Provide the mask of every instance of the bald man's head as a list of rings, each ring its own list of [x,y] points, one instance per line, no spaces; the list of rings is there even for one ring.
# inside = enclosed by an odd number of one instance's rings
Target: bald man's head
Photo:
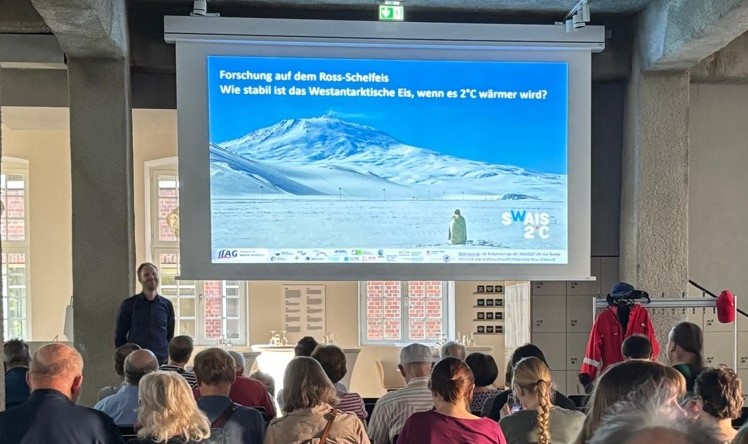
[[[30,368],[30,372],[36,376],[59,378],[71,377],[82,373],[83,367],[83,361],[81,356],[75,349],[63,344],[56,343],[46,345],[37,350],[32,361]]]
[[[158,361],[155,355],[149,350],[143,349],[133,351],[125,358],[124,369],[125,382],[131,385],[137,385],[142,377],[146,374],[154,371],[158,369]]]
[[[80,354],[74,349],[66,345],[58,343],[52,343],[44,346],[37,350],[33,358],[27,378],[32,391],[39,389],[53,389],[59,391],[75,402],[79,393],[82,382],[83,360]]]

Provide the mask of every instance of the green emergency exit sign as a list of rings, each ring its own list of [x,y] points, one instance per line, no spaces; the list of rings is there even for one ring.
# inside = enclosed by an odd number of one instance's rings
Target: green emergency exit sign
[[[404,21],[404,9],[403,5],[397,4],[389,4],[387,3],[379,5],[379,21]]]

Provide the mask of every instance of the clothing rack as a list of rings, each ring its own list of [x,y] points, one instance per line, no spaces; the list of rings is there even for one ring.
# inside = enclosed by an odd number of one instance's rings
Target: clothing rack
[[[712,308],[716,310],[717,300],[710,298],[689,298],[685,297],[667,298],[652,298],[649,302],[645,299],[627,299],[625,300],[640,304],[649,309],[665,309],[669,308],[673,310],[681,309],[685,312],[686,308]],[[737,371],[738,365],[738,314],[737,297],[735,297],[735,304],[734,308],[735,312],[733,324],[733,370]],[[596,319],[597,310],[609,307],[607,300],[603,298],[593,298],[592,311],[593,309],[593,320]]]

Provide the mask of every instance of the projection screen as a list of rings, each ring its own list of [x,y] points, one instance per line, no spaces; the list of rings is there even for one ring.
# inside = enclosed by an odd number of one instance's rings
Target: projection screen
[[[293,280],[433,279],[444,280],[514,279],[519,280],[580,280],[589,278],[590,249],[590,122],[591,54],[604,48],[604,28],[588,27],[566,33],[563,26],[359,22],[191,17],[165,17],[165,41],[176,44],[177,78],[181,277],[190,279]]]

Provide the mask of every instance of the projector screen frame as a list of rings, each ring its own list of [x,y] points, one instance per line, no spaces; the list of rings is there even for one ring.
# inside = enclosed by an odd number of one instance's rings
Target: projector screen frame
[[[397,23],[221,18],[165,17],[166,41],[176,43],[177,65],[178,133],[180,185],[180,219],[181,279],[279,280],[362,280],[385,279],[471,280],[490,279],[534,280],[589,280],[591,189],[590,150],[591,52],[601,51],[604,44],[604,29],[600,27],[581,28],[580,33],[563,33],[563,26],[527,25],[474,25],[419,23]],[[306,57],[412,59],[412,51],[417,50],[417,59],[452,60],[568,61],[568,214],[575,214],[576,225],[568,218],[568,263],[563,265],[539,264],[473,264],[393,263],[389,264],[345,263],[231,264],[211,262],[210,225],[210,186],[208,136],[207,56],[304,56],[299,51],[305,48],[314,48],[314,54]],[[355,37],[344,37],[345,32],[356,32]],[[521,59],[515,56],[522,50]]]

